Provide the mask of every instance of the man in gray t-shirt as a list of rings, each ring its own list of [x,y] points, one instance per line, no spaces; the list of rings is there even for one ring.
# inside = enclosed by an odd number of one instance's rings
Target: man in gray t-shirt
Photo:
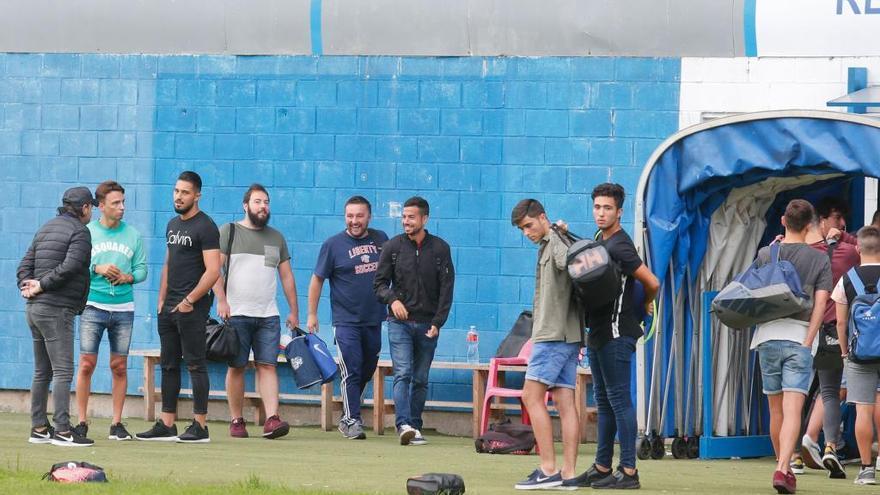
[[[780,260],[786,260],[792,263],[799,277],[804,291],[811,298],[812,307],[800,313],[758,325],[751,343],[751,348],[758,351],[763,382],[763,392],[768,396],[771,430],[771,439],[778,462],[771,484],[781,493],[795,493],[796,480],[788,464],[800,434],[801,412],[812,377],[812,362],[817,334],[822,324],[826,305],[832,286],[831,266],[827,256],[810,247],[805,241],[808,230],[815,217],[815,211],[810,203],[800,199],[789,202],[782,218],[785,234],[780,247]],[[770,260],[770,249],[766,247],[759,250],[758,261],[766,265]]]
[[[230,363],[226,380],[228,401],[231,415],[230,436],[240,438],[248,436],[242,413],[244,389],[244,371],[252,350],[260,391],[267,417],[262,436],[271,439],[287,435],[290,426],[278,417],[278,383],[276,367],[280,336],[280,313],[276,302],[277,280],[279,276],[289,308],[286,324],[291,329],[298,326],[297,294],[287,244],[282,234],[268,225],[270,216],[268,191],[259,184],[253,184],[245,193],[242,205],[246,216],[240,222],[224,225],[220,230],[221,260],[223,264],[229,259],[228,272],[223,274],[214,286],[219,316],[227,321],[234,327],[239,338],[239,353]],[[230,247],[230,234],[233,240]]]

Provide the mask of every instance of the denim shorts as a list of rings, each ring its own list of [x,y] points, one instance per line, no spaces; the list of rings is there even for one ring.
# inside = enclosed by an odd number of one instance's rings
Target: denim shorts
[[[241,368],[247,365],[251,349],[253,349],[254,361],[261,364],[277,366],[277,359],[279,351],[280,337],[280,316],[263,317],[233,316],[229,318],[229,322],[235,329],[239,339],[239,352],[235,359],[228,363],[230,367]]]
[[[537,342],[533,346],[525,377],[528,380],[536,381],[546,385],[550,388],[558,387],[575,389],[580,343],[553,342]]]
[[[110,347],[110,352],[115,355],[127,356],[129,352],[133,327],[134,311],[107,311],[87,305],[80,317],[79,329],[80,337],[80,354],[97,354],[104,332],[106,328]]]
[[[770,340],[759,344],[757,348],[760,363],[764,395],[775,395],[784,392],[799,392],[805,395],[808,393],[813,374],[811,349],[793,341],[781,340]]]

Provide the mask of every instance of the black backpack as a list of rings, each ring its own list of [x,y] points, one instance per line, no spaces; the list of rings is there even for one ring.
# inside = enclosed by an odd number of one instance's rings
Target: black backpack
[[[568,247],[567,258],[568,273],[572,281],[573,290],[582,308],[588,312],[606,307],[614,302],[619,296],[622,289],[621,282],[621,271],[618,263],[611,258],[603,242],[599,240],[587,239],[582,238],[570,232],[563,233],[555,225],[550,226]]]
[[[439,473],[429,473],[419,476],[412,477],[407,480],[406,486],[408,495],[460,495],[465,493],[465,487],[464,482],[461,476],[455,474]]]
[[[508,421],[491,425],[486,433],[475,440],[476,453],[503,454],[528,455],[534,449],[536,442],[533,430],[531,425],[512,423]]]
[[[510,331],[500,344],[496,352],[495,357],[504,358],[517,357],[525,344],[531,337],[532,329],[532,312],[528,310],[524,310],[520,314]]]

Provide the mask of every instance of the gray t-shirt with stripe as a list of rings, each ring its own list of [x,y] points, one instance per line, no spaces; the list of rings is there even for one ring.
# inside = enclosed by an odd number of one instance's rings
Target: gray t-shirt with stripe
[[[291,258],[283,235],[277,230],[267,226],[259,230],[251,229],[236,223],[236,229],[231,250],[227,287],[227,300],[230,306],[231,315],[236,316],[264,317],[279,316],[279,311],[276,300],[278,266]],[[221,252],[229,257],[228,242],[231,223],[220,227],[220,244]]]

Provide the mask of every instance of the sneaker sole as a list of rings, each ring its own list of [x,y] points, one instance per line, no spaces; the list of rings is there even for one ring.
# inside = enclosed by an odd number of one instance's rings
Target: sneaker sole
[[[552,482],[530,485],[514,485],[514,488],[518,490],[534,490],[555,489],[561,485],[563,481],[556,481]]]
[[[164,442],[174,442],[178,441],[178,436],[168,437],[162,437],[144,438],[135,436],[136,439],[140,441]]]
[[[604,489],[623,490],[634,490],[642,488],[639,482],[634,484],[625,485],[619,484],[605,486],[601,486],[603,485],[597,486],[593,485],[591,488],[600,490]]]
[[[402,433],[400,436],[400,445],[410,445],[412,440],[415,436],[415,432],[416,431],[413,430]]]
[[[45,439],[29,438],[27,443],[34,444],[50,444],[52,443],[51,439]]]
[[[426,441],[416,441],[414,440],[410,442],[410,445],[415,446],[421,446],[426,445],[429,443]]]
[[[794,491],[790,491],[788,487],[784,485],[781,485],[773,484],[773,488],[777,491],[778,494],[790,494],[795,493]]]
[[[808,468],[816,470],[823,470],[822,455],[817,444],[809,444],[802,439],[801,446],[807,455],[801,457]],[[811,440],[808,436],[807,439]]]
[[[115,435],[109,435],[108,438],[109,440],[120,441],[128,441],[132,440],[132,436],[123,437],[119,437]]]
[[[289,433],[290,429],[289,425],[285,425],[267,433],[263,433],[263,438],[270,439],[274,439],[285,436]]]
[[[210,438],[201,439],[195,440],[186,440],[178,438],[176,443],[183,443],[187,444],[192,443],[210,443]]]
[[[855,480],[854,484],[857,485],[876,485],[876,480]]]
[[[822,460],[824,468],[828,471],[829,478],[834,479],[845,479],[846,475],[845,471],[840,463],[836,458],[833,459],[829,457]]]

